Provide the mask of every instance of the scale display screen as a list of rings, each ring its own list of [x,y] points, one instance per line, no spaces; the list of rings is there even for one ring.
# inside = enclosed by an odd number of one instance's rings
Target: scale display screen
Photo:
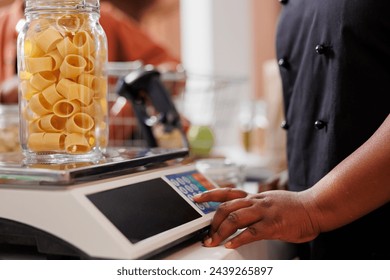
[[[110,221],[130,242],[134,244],[140,241],[155,235],[184,224],[201,217],[201,215],[182,198],[170,185],[160,178],[157,178],[105,191],[88,195],[87,197]]]

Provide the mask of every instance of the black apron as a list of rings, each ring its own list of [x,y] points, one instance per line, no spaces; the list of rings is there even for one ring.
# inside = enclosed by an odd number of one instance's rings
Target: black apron
[[[277,52],[283,86],[285,119],[283,126],[287,131],[289,186],[290,190],[299,191],[311,187],[339,163],[359,147],[378,129],[390,112],[390,4],[390,0],[279,0],[283,5],[277,33]],[[390,202],[386,205],[350,225],[331,232],[322,234],[307,246],[308,250],[301,257],[319,259],[390,259],[390,231],[387,226],[390,220]]]

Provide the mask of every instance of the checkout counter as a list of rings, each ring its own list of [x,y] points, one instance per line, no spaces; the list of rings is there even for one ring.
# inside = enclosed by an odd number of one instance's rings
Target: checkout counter
[[[146,108],[145,89],[152,103],[160,114],[157,120],[168,132],[177,129],[182,132],[179,116],[159,79],[158,73],[154,69],[145,71],[133,72],[126,76],[119,85],[118,93],[132,101],[134,110],[146,137],[148,147],[140,148],[108,148],[102,159],[95,162],[84,162],[49,164],[28,161],[19,153],[10,153],[0,154],[0,259],[182,259],[288,259],[293,257],[287,244],[275,241],[259,241],[241,247],[235,250],[226,249],[222,246],[214,248],[204,248],[201,243],[219,203],[210,202],[198,204],[191,199],[194,195],[217,187],[215,183],[197,169],[193,163],[184,163],[188,153],[188,143],[183,133],[183,148],[159,148],[152,132],[150,123],[152,119],[156,122],[156,118],[149,116]]]
[[[5,154],[0,157],[1,186],[0,191],[0,259],[43,259],[48,258],[97,259],[287,259],[292,257],[286,244],[275,241],[260,241],[249,244],[235,250],[226,249],[222,246],[211,248],[202,247],[201,241],[209,225],[218,203],[194,203],[192,199],[193,195],[216,187],[213,182],[198,171],[193,164],[185,164],[181,161],[187,153],[186,149],[170,150],[149,149],[115,149],[108,152],[102,162],[91,164],[50,165],[24,164],[20,154]]]

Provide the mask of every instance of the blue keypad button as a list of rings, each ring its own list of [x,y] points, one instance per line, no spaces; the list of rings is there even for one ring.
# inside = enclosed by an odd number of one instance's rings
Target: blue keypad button
[[[171,179],[170,182],[177,187],[181,185],[174,179]]]
[[[183,194],[188,194],[188,192],[186,188],[180,186],[179,189]]]
[[[183,176],[181,177],[183,181],[184,181],[188,184],[192,183],[191,182],[191,180],[187,177]]]
[[[198,186],[194,184],[190,184],[191,187],[194,191],[199,192],[200,190]]]
[[[195,170],[178,174],[167,175],[165,176],[172,184],[175,187],[184,195],[191,201],[193,202],[193,196],[213,188],[213,186],[205,177]],[[205,214],[215,211],[220,203],[212,202],[207,202],[203,203],[193,203]]]
[[[194,189],[189,185],[185,185],[185,189],[188,190],[188,191],[193,193],[194,191]]]
[[[196,205],[197,205],[199,209],[203,210],[207,209],[206,208],[204,204],[196,203]]]

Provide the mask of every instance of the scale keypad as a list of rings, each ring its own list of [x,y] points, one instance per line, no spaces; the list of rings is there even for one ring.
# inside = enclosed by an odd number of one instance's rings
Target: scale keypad
[[[195,171],[191,171],[177,174],[167,175],[165,176],[171,183],[173,185],[183,194],[189,199],[205,214],[215,211],[220,203],[215,202],[195,203],[193,200],[193,196],[194,196],[205,191],[210,190],[216,187],[211,183],[199,172],[194,170]]]

